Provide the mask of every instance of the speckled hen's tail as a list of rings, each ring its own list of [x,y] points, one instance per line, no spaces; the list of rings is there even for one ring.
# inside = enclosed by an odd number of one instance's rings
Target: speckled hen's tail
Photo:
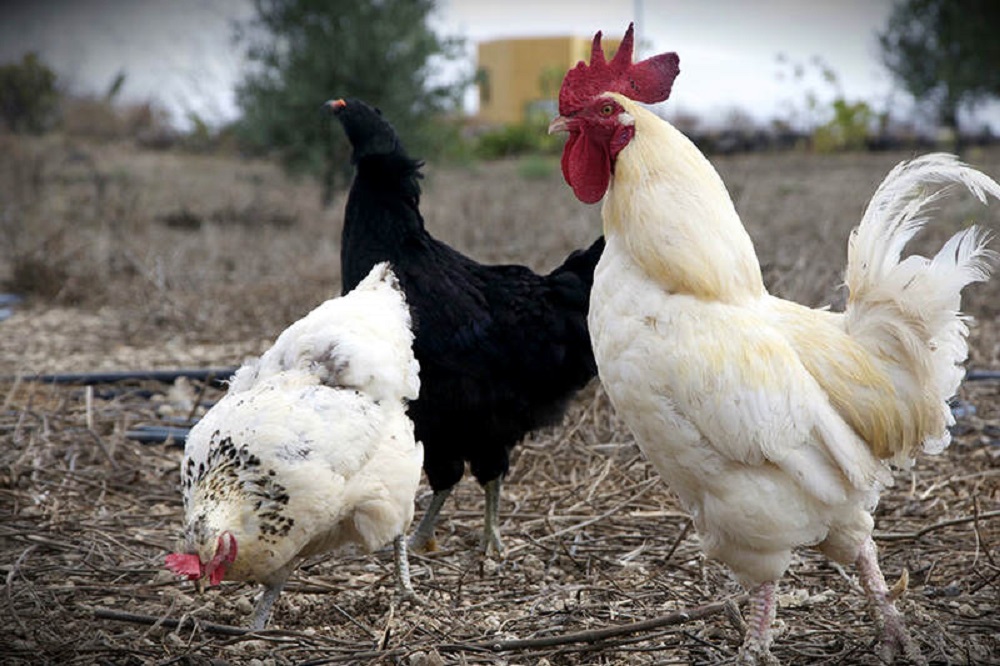
[[[920,445],[932,453],[943,449],[951,439],[946,427],[954,422],[946,400],[954,395],[965,372],[959,364],[967,357],[967,317],[960,315],[960,291],[970,283],[987,280],[996,254],[986,247],[990,234],[974,226],[952,236],[932,259],[914,254],[901,259],[903,247],[929,220],[930,205],[938,201],[953,184],[961,184],[985,204],[988,194],[1000,200],[1000,184],[948,154],[930,154],[895,166],[876,191],[859,226],[851,234],[845,280],[850,294],[845,316],[849,333],[864,344],[884,366],[892,378],[900,408],[910,417],[903,420],[912,431],[895,441],[893,450],[874,452],[880,457],[895,458],[898,463],[911,459]]]
[[[237,371],[230,385],[230,392],[240,392],[250,388],[260,381],[292,369],[298,369],[315,375],[321,383],[332,387],[351,388],[362,392],[376,400],[415,400],[420,392],[419,366],[412,349],[413,337],[410,312],[402,288],[388,263],[380,263],[352,290],[343,296],[326,301],[282,332],[273,345],[255,362],[246,364]]]

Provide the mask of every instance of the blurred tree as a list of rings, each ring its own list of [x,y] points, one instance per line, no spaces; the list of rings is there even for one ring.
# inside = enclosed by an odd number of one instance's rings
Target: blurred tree
[[[438,36],[427,24],[435,5],[434,0],[255,0],[256,18],[239,28],[236,38],[246,46],[251,69],[237,89],[237,100],[244,116],[240,124],[243,136],[256,146],[277,149],[289,170],[314,174],[322,178],[324,203],[330,203],[337,184],[350,176],[349,149],[340,131],[331,132],[331,119],[320,112],[321,104],[329,98],[358,97],[382,109],[414,154],[425,154],[439,145],[443,129],[438,121],[443,114],[459,108],[461,96],[471,76],[456,83],[438,84],[431,81],[435,66],[459,57],[464,40]]]
[[[921,104],[932,108],[940,124],[954,131],[957,139],[959,110],[1000,95],[1000,5],[997,0],[899,0],[893,8],[886,28],[878,35],[884,62],[897,81]]]
[[[56,74],[33,53],[27,53],[20,62],[0,66],[0,117],[9,131],[17,133],[21,132],[40,133],[50,128],[55,119],[59,101],[59,95],[56,85]]]

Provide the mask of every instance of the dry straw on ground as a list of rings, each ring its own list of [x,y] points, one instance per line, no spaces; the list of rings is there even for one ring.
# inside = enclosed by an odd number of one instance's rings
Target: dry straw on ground
[[[579,395],[562,425],[536,434],[519,448],[502,499],[502,529],[509,552],[505,561],[484,560],[478,549],[483,497],[474,482],[465,479],[447,506],[439,535],[443,551],[413,560],[414,581],[423,603],[398,606],[393,598],[390,555],[346,553],[302,566],[276,606],[273,629],[250,636],[226,628],[245,624],[256,589],[229,583],[201,597],[161,567],[180,530],[179,447],[140,444],[125,437],[134,426],[188,418],[218,396],[218,389],[137,382],[88,388],[4,380],[0,385],[0,654],[12,663],[95,663],[710,664],[732,662],[740,639],[740,615],[732,611],[742,592],[721,566],[703,559],[690,523],[640,454],[597,383]],[[0,241],[0,278],[11,280],[35,260],[40,293],[0,326],[0,373],[232,365],[263,348],[284,326],[338,290],[339,205],[322,212],[310,184],[285,181],[270,165],[46,140],[7,146],[19,159],[0,168],[6,241]],[[1000,464],[1000,383],[969,382],[959,397],[977,410],[959,418],[954,444],[941,456],[923,458],[885,494],[877,513],[877,535],[887,576],[909,571],[911,589],[901,603],[927,656],[935,663],[1000,663]],[[837,302],[847,234],[881,176],[905,154],[839,156],[759,155],[716,160],[752,233],[771,289],[810,304]],[[431,230],[480,259],[551,267],[568,251],[589,242],[599,229],[599,211],[579,205],[558,177],[524,179],[513,162],[429,173],[424,207]],[[853,574],[803,551],[783,582],[776,654],[785,663],[874,664],[874,632]],[[972,336],[972,367],[1000,369],[1000,279],[971,289],[966,308],[979,319]],[[924,249],[973,217],[1000,230],[1000,205],[987,211],[959,198],[942,209],[943,219],[920,245]],[[1000,177],[1000,151],[967,156],[991,175]],[[425,487],[418,497],[418,511],[430,497]],[[675,615],[698,608],[700,617]]]

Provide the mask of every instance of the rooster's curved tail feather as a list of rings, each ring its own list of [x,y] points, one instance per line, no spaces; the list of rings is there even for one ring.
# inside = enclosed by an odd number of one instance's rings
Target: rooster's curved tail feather
[[[971,227],[952,236],[932,259],[914,254],[900,259],[906,243],[929,221],[928,207],[942,198],[952,184],[962,185],[985,204],[989,195],[1000,200],[1000,184],[948,154],[936,153],[901,163],[890,172],[874,194],[860,223],[850,237],[845,283],[849,290],[846,318],[848,331],[891,369],[893,384],[901,402],[912,406],[910,435],[895,441],[892,450],[874,452],[881,457],[894,457],[898,463],[911,459],[919,445],[931,452],[942,450],[951,440],[946,427],[954,422],[946,401],[954,395],[965,372],[959,364],[967,358],[967,318],[960,313],[961,290],[970,283],[987,280],[997,254],[986,247],[991,236],[980,227]]]

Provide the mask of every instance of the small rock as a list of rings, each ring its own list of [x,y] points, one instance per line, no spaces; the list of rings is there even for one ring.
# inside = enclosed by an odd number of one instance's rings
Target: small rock
[[[497,615],[493,614],[488,614],[484,619],[483,624],[490,630],[495,632],[500,630],[502,623],[501,619]]]
[[[494,576],[499,566],[497,562],[491,558],[487,557],[482,562],[482,572],[484,576]]]
[[[802,606],[809,597],[808,591],[804,589],[797,589],[788,593],[780,594],[777,595],[778,608],[796,608]]]
[[[409,666],[444,666],[445,662],[438,652],[432,649],[428,652],[423,651],[419,651],[409,654],[408,661]]]

